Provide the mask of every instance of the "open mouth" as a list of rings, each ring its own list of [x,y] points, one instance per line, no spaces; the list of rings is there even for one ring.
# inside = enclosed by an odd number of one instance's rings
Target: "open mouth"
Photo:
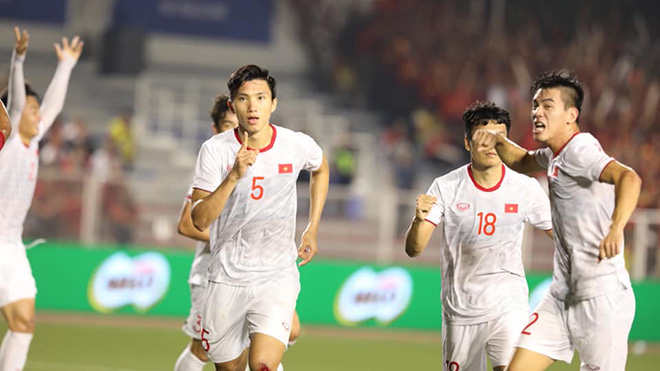
[[[256,124],[258,122],[259,118],[255,116],[249,116],[247,119],[248,123],[252,124]]]
[[[534,122],[533,133],[539,133],[545,130],[546,129],[546,125],[545,124],[541,122],[536,121]]]

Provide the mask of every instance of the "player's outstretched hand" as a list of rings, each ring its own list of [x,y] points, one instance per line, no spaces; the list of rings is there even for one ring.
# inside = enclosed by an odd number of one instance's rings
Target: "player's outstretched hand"
[[[73,38],[69,44],[68,38],[64,37],[62,39],[62,44],[54,43],[54,45],[58,59],[61,61],[67,57],[71,58],[76,61],[78,60],[82,52],[83,47],[84,43],[77,34]]]
[[[237,153],[234,165],[232,169],[237,179],[239,179],[243,177],[247,171],[248,167],[254,164],[258,155],[259,151],[254,149],[248,149],[247,142],[248,144],[248,134],[249,133],[245,132],[241,147]]]
[[[495,147],[501,139],[501,135],[493,131],[484,129],[479,129],[474,132],[472,139],[472,145],[480,152],[484,152],[489,151]]]
[[[621,245],[624,237],[623,230],[614,229],[610,229],[609,233],[606,236],[601,242],[599,246],[598,264],[604,259],[614,258],[620,251]]]
[[[425,194],[418,194],[416,201],[416,216],[415,216],[417,220],[424,220],[429,213],[432,207],[437,201],[437,197],[430,196]]]
[[[15,43],[15,50],[17,55],[21,56],[25,55],[28,48],[29,40],[29,35],[26,29],[21,32],[20,27],[14,27]]]
[[[303,259],[298,265],[299,267],[304,265],[311,261],[318,251],[316,234],[308,230],[303,233],[301,240],[301,243],[298,249],[298,257]]]

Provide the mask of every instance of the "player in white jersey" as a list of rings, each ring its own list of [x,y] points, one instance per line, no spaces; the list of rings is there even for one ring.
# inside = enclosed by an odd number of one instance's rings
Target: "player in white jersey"
[[[25,364],[29,347],[34,329],[34,299],[36,295],[36,286],[22,241],[23,224],[33,198],[39,164],[38,159],[38,143],[63,108],[70,75],[81,53],[83,44],[77,36],[73,38],[70,44],[68,39],[62,38],[62,45],[54,44],[59,61],[56,71],[41,104],[36,93],[24,82],[23,67],[29,37],[26,31],[22,32],[15,28],[16,44],[11,64],[8,91],[3,96],[3,101],[9,100],[8,109],[14,132],[7,140],[4,148],[0,153],[0,181],[3,190],[0,194],[0,258],[0,308],[9,328],[0,347],[0,370],[22,370]]]
[[[11,123],[9,117],[8,113],[6,110],[4,103],[0,101],[1,108],[0,111],[0,151],[3,148],[7,138],[11,135],[12,131]]]
[[[534,139],[548,147],[529,152],[499,134],[485,130],[477,131],[473,140],[487,150],[495,148],[505,163],[513,168],[526,173],[546,170],[549,182],[555,247],[552,284],[548,293],[534,311],[520,338],[509,370],[544,370],[556,360],[571,362],[575,349],[580,353],[582,370],[624,370],[627,356],[627,340],[634,316],[635,301],[623,256],[623,230],[636,206],[641,187],[641,180],[634,170],[620,163],[605,153],[597,140],[590,134],[580,132],[578,122],[584,94],[581,85],[570,72],[543,73],[532,86],[533,98],[532,116]]]
[[[465,125],[464,146],[470,153],[470,163],[434,180],[427,193],[417,196],[416,214],[406,236],[406,252],[411,258],[421,254],[426,247],[436,226],[442,222],[443,236],[441,244],[443,260],[442,267],[443,341],[443,369],[451,371],[487,370],[487,355],[496,370],[503,370],[512,356],[515,343],[528,315],[528,288],[525,278],[521,252],[525,223],[529,223],[551,235],[551,221],[549,201],[543,189],[535,179],[515,172],[503,165],[495,150],[481,153],[470,139],[475,130],[483,127],[497,132],[506,137],[511,124],[508,112],[490,102],[476,102],[465,111],[463,118]]]
[[[192,218],[194,226],[201,231],[210,227],[210,246],[209,279],[202,316],[202,330],[201,339],[210,360],[214,362],[217,370],[243,370],[248,362],[252,370],[275,371],[286,348],[300,285],[296,259],[302,258],[300,265],[308,263],[318,251],[316,239],[320,219],[328,188],[329,172],[327,162],[321,149],[311,137],[270,123],[270,117],[277,105],[275,81],[264,68],[249,64],[234,72],[229,79],[230,109],[238,115],[239,127],[233,131],[219,134],[204,143],[198,157],[193,185]],[[294,239],[297,203],[296,180],[301,169],[311,171],[309,223],[301,238],[301,246],[296,249]]]

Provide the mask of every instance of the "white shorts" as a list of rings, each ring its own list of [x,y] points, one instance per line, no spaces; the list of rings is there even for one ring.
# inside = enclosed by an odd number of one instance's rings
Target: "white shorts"
[[[267,281],[258,285],[244,286],[233,286],[210,281],[206,291],[204,306],[202,313],[202,329],[201,338],[202,344],[210,360],[215,363],[227,362],[238,358],[244,350],[249,346],[251,333],[262,333],[275,338],[287,346],[291,328],[291,324],[300,288],[300,284],[297,275],[286,274],[287,276]]]
[[[487,322],[473,325],[447,325],[443,322],[442,330],[443,346],[443,370],[452,371],[487,371],[487,355],[493,366],[507,366],[513,354],[515,345],[521,330],[525,326],[528,313],[527,307],[525,310],[509,312],[501,317]]]
[[[634,317],[635,309],[635,298],[632,289],[621,289],[567,306],[564,302],[557,299],[549,292],[532,314],[520,337],[517,347],[524,348],[567,363],[572,361],[574,350],[579,351],[582,370],[624,370],[626,365],[628,337]]]
[[[205,296],[206,287],[194,284],[190,284],[191,304],[189,315],[182,327],[182,331],[194,339],[200,340],[201,332],[201,317]]]
[[[3,307],[13,302],[23,299],[35,299],[37,291],[36,285],[26,253],[25,247],[21,244],[8,244],[0,241],[0,307]]]

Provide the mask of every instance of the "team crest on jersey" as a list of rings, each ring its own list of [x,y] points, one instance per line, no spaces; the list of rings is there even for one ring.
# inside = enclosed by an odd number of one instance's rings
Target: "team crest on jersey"
[[[465,211],[469,209],[470,208],[470,204],[462,202],[455,205],[459,211]]]

